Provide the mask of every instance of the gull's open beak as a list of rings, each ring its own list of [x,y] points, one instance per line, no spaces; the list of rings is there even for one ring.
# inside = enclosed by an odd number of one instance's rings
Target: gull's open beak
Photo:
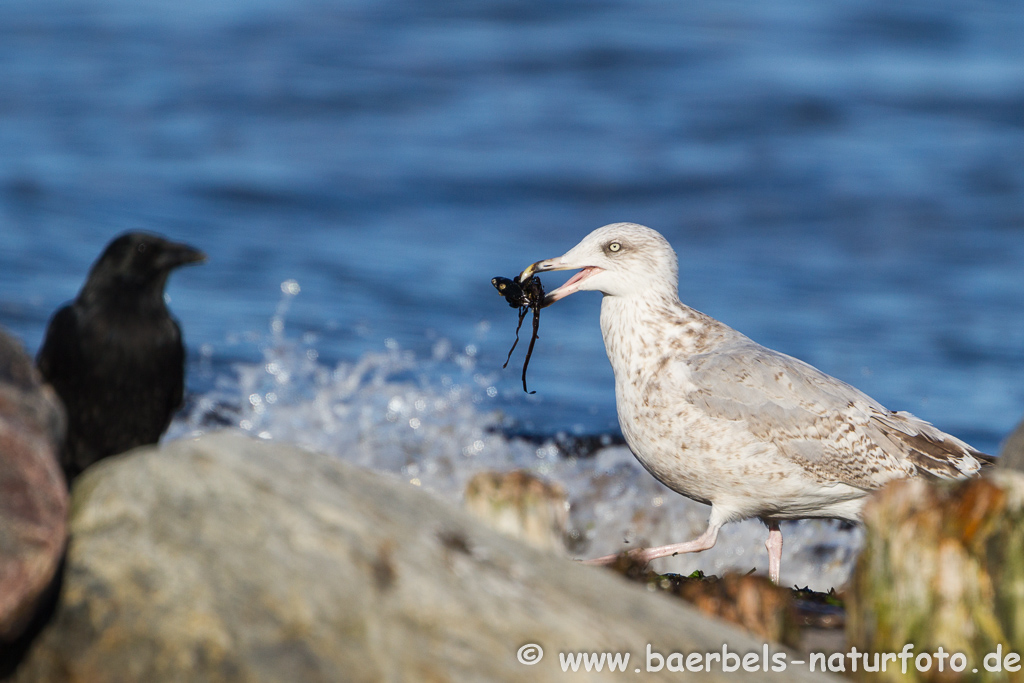
[[[519,276],[519,281],[523,282],[537,273],[549,271],[583,269],[564,284],[546,295],[544,299],[543,306],[545,307],[579,290],[579,283],[586,278],[604,269],[593,266],[582,266],[566,263],[563,256],[536,262],[528,266]]]
[[[543,272],[562,269],[557,267],[556,263],[560,259],[550,259],[536,262],[528,266],[519,276],[519,281],[523,282],[538,272]]]

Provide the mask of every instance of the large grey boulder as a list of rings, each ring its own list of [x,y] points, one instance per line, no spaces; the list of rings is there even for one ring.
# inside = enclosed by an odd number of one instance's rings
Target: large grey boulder
[[[228,433],[139,450],[101,462],[75,483],[64,591],[55,616],[15,676],[16,681],[191,681],[563,681],[559,652],[629,652],[628,677],[641,668],[645,680],[680,679],[664,659],[660,674],[647,673],[647,645],[658,654],[705,652],[762,653],[763,643],[665,596],[654,595],[602,569],[586,567],[530,547],[489,529],[470,515],[406,483],[352,466],[338,459]],[[761,671],[724,673],[719,661],[705,680],[815,680],[802,665],[774,674]],[[516,659],[521,646],[541,644],[545,654],[537,664],[525,666]],[[606,670],[584,675],[601,680],[622,680]]]
[[[16,341],[0,330],[0,669],[3,668],[7,648],[21,633],[32,616],[43,592],[53,579],[66,539],[67,490],[57,460],[56,452],[62,440],[64,424],[63,410],[54,392],[41,384],[31,360]]]

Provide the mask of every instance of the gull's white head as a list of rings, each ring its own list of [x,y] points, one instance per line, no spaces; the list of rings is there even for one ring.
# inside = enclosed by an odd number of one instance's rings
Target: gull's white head
[[[635,296],[647,297],[656,296],[678,297],[678,259],[673,249],[660,233],[644,226],[632,223],[616,223],[596,229],[563,256],[536,262],[525,269],[519,279],[524,280],[536,273],[558,270],[581,270],[566,283],[546,296],[545,306],[578,291],[599,291],[608,296],[630,297]]]

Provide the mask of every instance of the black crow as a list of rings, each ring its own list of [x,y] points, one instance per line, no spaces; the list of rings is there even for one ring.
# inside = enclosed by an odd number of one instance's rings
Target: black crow
[[[146,233],[132,231],[114,239],[93,266],[76,300],[58,310],[51,320],[36,362],[42,375],[52,385],[64,403],[69,423],[60,461],[69,483],[88,466],[103,458],[141,445],[157,443],[183,400],[185,354],[180,327],[165,306],[164,289],[170,272],[179,266],[204,261],[206,256],[195,248]]]

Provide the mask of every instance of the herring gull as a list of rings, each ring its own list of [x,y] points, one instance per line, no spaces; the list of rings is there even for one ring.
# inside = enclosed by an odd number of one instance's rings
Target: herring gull
[[[640,463],[657,479],[676,492],[712,507],[707,528],[696,540],[653,548],[631,550],[629,555],[643,562],[680,553],[704,551],[714,546],[720,527],[729,522],[758,517],[768,526],[769,577],[778,584],[782,549],[781,519],[834,518],[857,522],[866,496],[892,479],[919,476],[958,480],[975,474],[994,459],[905,411],[893,412],[857,389],[797,359],[761,346],[728,326],[683,304],[678,298],[678,258],[662,234],[639,224],[617,223],[597,229],[562,256],[528,265],[520,279],[545,271],[580,270],[545,299],[545,306],[576,292],[589,290],[602,292],[600,323],[607,354],[614,372],[618,420],[626,442]],[[615,554],[590,561],[599,565],[613,561]]]

